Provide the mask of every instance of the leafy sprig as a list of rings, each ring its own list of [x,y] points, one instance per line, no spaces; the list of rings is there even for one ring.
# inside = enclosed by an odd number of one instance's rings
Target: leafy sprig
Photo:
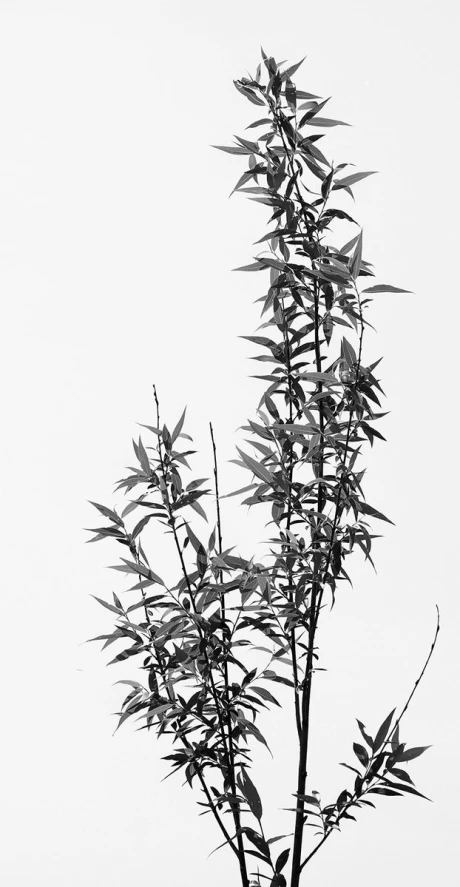
[[[146,681],[121,680],[130,688],[118,714],[118,727],[130,718],[172,739],[171,772],[182,770],[191,788],[197,779],[204,794],[203,813],[211,813],[238,861],[242,887],[250,887],[249,856],[265,868],[256,874],[274,887],[286,887],[285,867],[291,859],[291,887],[298,887],[302,869],[344,819],[355,819],[350,810],[373,804],[368,795],[420,794],[402,765],[426,749],[408,749],[399,740],[399,724],[426,669],[437,639],[439,626],[425,666],[399,717],[387,716],[373,739],[359,720],[360,741],[353,744],[359,767],[343,764],[355,774],[353,790],[342,789],[334,802],[323,806],[319,792],[306,792],[313,676],[320,667],[316,636],[320,615],[351,580],[347,569],[352,553],[359,548],[372,565],[373,521],[393,522],[364,497],[361,461],[365,445],[386,439],[374,424],[386,415],[381,405],[382,388],[375,372],[381,360],[368,356],[365,335],[373,295],[409,292],[385,283],[361,287],[375,273],[363,254],[363,232],[354,233],[356,221],[341,205],[345,195],[354,199],[353,187],[375,173],[346,170],[353,164],[329,162],[318,146],[326,128],[349,124],[321,115],[328,100],[297,88],[292,79],[302,62],[285,68],[263,52],[255,75],[235,80],[236,89],[265,115],[246,127],[257,132],[257,138],[235,137],[235,145],[214,147],[249,160],[233,190],[269,207],[271,230],[257,241],[260,251],[236,271],[268,273],[268,288],[261,298],[261,323],[255,335],[243,337],[260,351],[252,358],[265,366],[255,378],[266,383],[255,414],[242,429],[249,435],[234,461],[249,475],[249,484],[223,495],[219,488],[217,449],[211,424],[214,488],[204,486],[209,478],[182,479],[193,455],[183,413],[171,431],[162,421],[155,386],[156,424],[142,426],[153,436],[154,446],[132,441],[137,463],[115,488],[132,497],[121,513],[92,502],[110,524],[93,529],[93,542],[109,538],[124,546],[125,557],[113,567],[130,581],[125,604],[114,591],[113,602],[96,599],[117,618],[113,633],[93,639],[127,644],[108,664],[116,664],[139,655]],[[265,837],[262,800],[250,774],[254,741],[269,747],[257,721],[261,710],[281,704],[265,683],[288,686],[293,698],[293,723],[298,739],[298,769],[292,846],[272,857],[272,843],[292,836]],[[268,507],[270,534],[260,563],[224,546],[221,509],[223,498],[244,494],[243,505]],[[171,585],[149,564],[144,537],[155,524],[169,537],[177,571]],[[204,498],[214,493],[216,522],[208,538],[194,521],[209,521]],[[301,862],[305,826],[316,827],[320,840]],[[268,657],[262,666],[253,668],[253,651]],[[137,520],[130,530],[125,520],[136,511]]]

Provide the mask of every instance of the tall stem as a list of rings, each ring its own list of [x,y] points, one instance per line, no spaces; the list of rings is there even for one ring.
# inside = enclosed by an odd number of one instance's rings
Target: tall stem
[[[226,654],[224,660],[224,689],[227,713],[228,749],[229,777],[232,793],[236,797],[235,761],[233,747],[230,709],[228,664]],[[241,879],[244,887],[249,884],[248,879],[243,838],[241,831],[241,822],[239,808],[236,803],[231,805],[237,836]],[[212,424],[210,422],[210,430],[213,452],[215,489],[216,499],[218,546],[218,554],[222,555],[222,528],[220,506],[217,463],[217,453]],[[222,620],[223,632],[226,619],[225,596],[222,592],[221,603]],[[219,570],[219,576],[221,584],[223,579],[223,572]]]
[[[187,587],[193,611],[196,613],[195,597],[191,585],[177,531],[175,518],[172,509],[167,486],[166,469],[162,451],[161,440],[159,403],[155,386],[154,387],[154,395],[157,412],[157,424],[159,431],[158,455],[159,454],[162,476],[165,487],[165,503],[168,511],[169,521],[171,527],[183,574]],[[233,795],[236,795],[236,785],[230,757],[219,698],[206,648],[204,648],[204,656],[209,676],[211,694],[214,702],[222,744],[225,769],[228,774]],[[237,835],[238,855],[242,887],[249,887],[242,836],[240,829],[239,811],[233,803],[231,807]],[[201,641],[205,640],[201,627],[198,623],[197,626],[198,631]]]
[[[309,611],[308,649],[304,685],[302,695],[301,728],[298,771],[296,810],[292,864],[291,887],[298,887],[301,871],[301,858],[303,837],[305,804],[304,800],[307,772],[307,764],[310,729],[310,714],[313,666],[313,655],[316,629],[319,616],[319,608],[317,608],[317,598],[320,593],[321,553],[321,544],[318,539],[318,549],[314,556],[314,574]],[[315,279],[314,292],[315,331],[315,356],[317,372],[321,372],[321,359],[319,333],[319,285]],[[319,478],[323,477],[324,451],[324,418],[321,398],[318,404],[320,420],[320,442],[319,457],[317,462]],[[316,527],[318,531],[320,524],[320,515],[325,507],[323,485],[318,483],[317,510],[318,514]],[[322,392],[322,383],[318,382],[318,391]],[[312,540],[314,543],[316,534],[314,531]]]

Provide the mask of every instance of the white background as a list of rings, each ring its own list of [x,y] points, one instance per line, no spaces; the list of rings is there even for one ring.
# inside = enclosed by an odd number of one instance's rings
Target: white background
[[[233,464],[236,430],[256,408],[263,384],[246,378],[259,367],[248,360],[252,347],[237,336],[255,332],[267,276],[236,274],[231,269],[251,261],[269,218],[266,208],[229,194],[246,162],[211,149],[210,144],[226,144],[261,114],[235,91],[232,80],[256,71],[261,46],[278,60],[307,58],[296,77],[298,87],[331,98],[329,114],[354,125],[329,131],[321,146],[329,158],[381,172],[355,187],[356,206],[348,208],[364,227],[364,257],[375,264],[377,280],[413,290],[413,295],[380,295],[374,303],[365,354],[368,363],[384,355],[379,369],[389,415],[378,426],[388,439],[367,453],[367,500],[396,521],[375,528],[385,536],[374,543],[377,576],[356,557],[348,566],[355,588],[343,587],[334,611],[326,613],[320,639],[325,672],[317,676],[309,785],[331,800],[350,782],[338,761],[352,762],[357,716],[375,730],[391,708],[404,702],[429,649],[435,626],[435,602],[441,608],[442,632],[430,669],[415,697],[401,736],[410,745],[434,745],[410,768],[419,788],[434,801],[384,798],[330,840],[305,872],[305,884],[388,885],[457,883],[458,780],[458,491],[457,474],[458,228],[457,19],[450,2],[246,2],[79,0],[0,2],[0,280],[2,303],[1,537],[2,541],[2,780],[0,869],[5,887],[121,887],[127,884],[234,887],[239,881],[229,850],[205,858],[221,839],[210,817],[199,818],[194,796],[177,775],[166,781],[168,744],[126,725],[112,738],[122,688],[111,686],[121,677],[136,676],[123,666],[103,667],[109,657],[84,639],[111,630],[111,616],[89,597],[123,589],[123,578],[104,567],[117,561],[118,550],[108,542],[86,547],[83,528],[99,525],[89,499],[114,506],[113,484],[133,462],[131,438],[154,417],[151,383],[158,384],[164,420],[173,425],[187,403],[188,429],[201,453],[193,462],[194,477],[211,473],[208,421],[213,420],[221,460],[222,486],[229,490],[250,480]],[[257,748],[254,774],[267,809],[267,835],[291,831],[291,817],[277,808],[290,806],[294,771],[290,711],[285,718],[268,717],[265,726],[276,760]],[[263,531],[263,516],[229,501],[224,510],[226,541],[248,556]],[[175,572],[166,539],[150,560]]]

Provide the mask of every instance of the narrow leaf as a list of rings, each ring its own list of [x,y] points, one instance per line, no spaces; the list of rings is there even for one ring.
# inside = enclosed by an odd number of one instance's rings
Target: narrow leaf
[[[238,776],[237,781],[242,792],[247,801],[253,815],[260,821],[262,817],[263,811],[261,800],[256,788],[249,776],[245,768],[243,768]]]
[[[413,292],[390,285],[384,284],[378,285],[372,286],[363,290],[362,289],[362,293],[377,293],[384,292],[407,293],[411,293]]]
[[[342,178],[343,179],[336,180],[331,190],[336,190],[348,187],[360,181],[369,176],[377,173],[377,171],[367,171],[369,172],[355,173],[350,175]]]
[[[392,721],[394,713],[396,709],[393,709],[389,715],[385,719],[378,730],[374,742],[373,747],[373,751],[377,751],[381,746],[387,736],[388,731]]]

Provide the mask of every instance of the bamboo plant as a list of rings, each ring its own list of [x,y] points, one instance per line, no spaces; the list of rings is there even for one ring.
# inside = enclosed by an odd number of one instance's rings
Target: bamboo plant
[[[129,643],[110,663],[130,661],[141,673],[120,682],[130,687],[118,713],[118,726],[131,717],[143,728],[171,738],[172,751],[164,757],[200,794],[199,805],[212,815],[226,847],[233,853],[242,886],[298,887],[305,866],[346,819],[381,796],[419,795],[405,766],[427,747],[408,748],[400,737],[400,725],[433,652],[439,629],[439,615],[429,656],[405,704],[385,717],[373,736],[358,719],[353,762],[346,764],[349,780],[326,805],[312,788],[308,768],[312,688],[319,661],[316,637],[320,618],[346,586],[351,555],[358,549],[372,565],[373,525],[389,519],[365,500],[361,451],[384,437],[374,425],[382,416],[380,383],[375,373],[379,362],[364,347],[369,310],[374,294],[409,292],[390,285],[365,285],[374,272],[363,256],[362,229],[339,247],[341,226],[357,226],[343,206],[353,187],[373,172],[343,172],[349,164],[331,164],[318,146],[326,128],[345,124],[320,115],[327,101],[296,87],[293,78],[302,62],[285,68],[263,52],[255,76],[235,80],[236,89],[264,115],[246,128],[259,134],[218,150],[248,157],[248,166],[233,189],[269,207],[271,230],[260,238],[261,252],[240,271],[269,273],[268,290],[260,297],[262,322],[256,336],[244,336],[263,352],[254,356],[267,371],[255,377],[265,383],[258,409],[245,427],[254,454],[239,449],[237,462],[248,475],[245,487],[226,495],[245,495],[241,505],[269,507],[269,534],[262,559],[234,554],[235,541],[223,537],[217,451],[213,429],[210,424],[211,485],[206,478],[182,479],[189,467],[191,437],[184,431],[185,411],[172,429],[163,423],[155,385],[153,390],[156,414],[153,425],[144,425],[150,442],[134,441],[136,465],[115,487],[130,498],[121,512],[92,502],[110,524],[92,529],[94,542],[110,537],[123,546],[124,557],[112,568],[126,575],[130,585],[122,599],[113,592],[113,602],[96,599],[116,616],[114,631],[91,640]],[[261,795],[250,775],[254,743],[268,744],[257,723],[261,710],[279,705],[276,687],[292,701],[291,727],[298,746],[297,784],[291,786],[293,831],[281,838],[264,833]],[[153,569],[142,538],[151,520],[169,537],[177,568],[176,582],[167,584]],[[210,530],[203,500],[213,498]],[[250,667],[256,653],[259,666]]]

